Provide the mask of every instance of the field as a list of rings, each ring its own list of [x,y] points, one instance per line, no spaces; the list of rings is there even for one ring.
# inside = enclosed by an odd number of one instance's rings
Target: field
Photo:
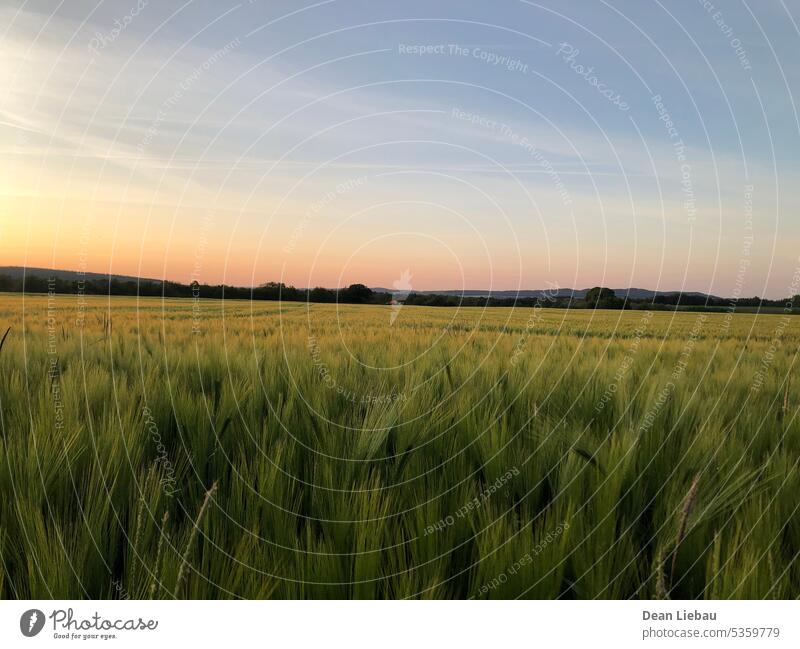
[[[0,491],[0,596],[6,598],[794,598],[800,595],[800,492],[797,358],[800,317],[769,315],[537,309],[463,309],[110,298],[0,295],[0,335],[11,328],[0,353]]]

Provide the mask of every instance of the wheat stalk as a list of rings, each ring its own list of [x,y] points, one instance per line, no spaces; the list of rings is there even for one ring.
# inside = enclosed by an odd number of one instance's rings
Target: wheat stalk
[[[136,524],[133,541],[134,551],[138,548],[142,530],[143,526],[143,514],[144,498],[140,497],[138,500]]]
[[[791,380],[791,375],[787,379],[787,380],[782,407],[781,414],[781,421],[785,418],[789,408],[789,392]]]
[[[698,490],[700,475],[699,473],[695,476],[682,508],[678,534],[673,552],[670,576],[670,587],[673,588],[677,564],[677,559],[679,548],[685,538],[688,525],[688,519],[691,514]]]
[[[211,499],[217,491],[217,481],[212,486],[206,493],[204,499],[184,550],[176,581],[176,584],[173,593],[173,597],[177,598],[178,593],[186,576],[186,570],[188,563],[189,554],[198,530]]]
[[[169,518],[169,512],[165,511],[162,519],[162,523],[159,540],[157,546],[157,553],[153,573],[153,579],[150,585],[150,594],[151,598],[156,594],[157,584],[160,590],[159,567],[162,553],[163,543],[165,536],[166,525]]]
[[[661,549],[659,548],[656,555],[656,569],[657,573],[656,580],[656,599],[661,600],[665,600],[669,598],[668,592],[665,581],[665,576],[663,566],[663,555]]]

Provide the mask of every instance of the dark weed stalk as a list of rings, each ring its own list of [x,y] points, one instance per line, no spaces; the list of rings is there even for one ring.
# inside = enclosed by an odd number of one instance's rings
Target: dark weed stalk
[[[11,330],[11,327],[8,327],[7,330],[0,341],[0,352],[2,352],[3,347],[8,336]]]

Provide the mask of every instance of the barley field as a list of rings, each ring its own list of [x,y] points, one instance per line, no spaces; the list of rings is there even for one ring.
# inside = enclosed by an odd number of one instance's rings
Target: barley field
[[[800,596],[800,492],[797,358],[800,318],[782,315],[538,309],[465,309],[0,294],[0,336],[10,328],[0,351],[0,491],[0,595],[4,598],[788,598]]]

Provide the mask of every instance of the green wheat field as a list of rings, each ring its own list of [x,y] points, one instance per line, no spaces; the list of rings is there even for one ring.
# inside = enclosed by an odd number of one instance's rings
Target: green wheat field
[[[440,308],[21,295],[0,295],[0,336],[11,328],[0,350],[0,491],[0,595],[4,598],[793,598],[800,594],[800,492],[797,358],[800,318],[781,315],[592,310]]]

